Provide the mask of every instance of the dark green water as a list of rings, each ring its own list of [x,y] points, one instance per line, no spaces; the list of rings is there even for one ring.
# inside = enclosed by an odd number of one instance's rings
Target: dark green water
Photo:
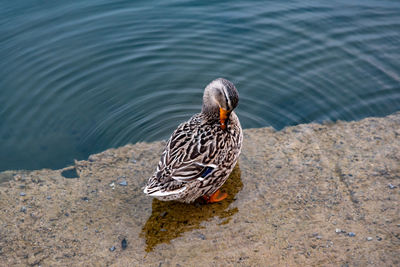
[[[60,168],[72,163],[73,159],[85,159],[90,154],[128,143],[166,139],[178,124],[200,110],[203,87],[218,76],[228,78],[236,84],[241,98],[237,112],[244,128],[270,126],[279,129],[288,125],[327,120],[355,120],[370,116],[383,116],[400,110],[400,1],[144,1],[62,1],[4,0],[0,5],[0,170],[13,169]]]

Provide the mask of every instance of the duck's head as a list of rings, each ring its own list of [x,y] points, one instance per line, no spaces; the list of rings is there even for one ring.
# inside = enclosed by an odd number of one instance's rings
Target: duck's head
[[[226,122],[229,118],[230,113],[235,109],[238,104],[239,98],[238,92],[234,85],[229,81],[222,78],[218,78],[207,85],[204,92],[203,101],[202,113],[212,117],[219,117],[222,129],[226,129]]]

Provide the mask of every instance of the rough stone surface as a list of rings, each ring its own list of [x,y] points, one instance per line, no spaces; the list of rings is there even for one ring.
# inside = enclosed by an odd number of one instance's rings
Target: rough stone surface
[[[384,118],[368,118],[358,122],[339,122],[332,124],[311,124],[289,127],[277,132],[270,128],[245,130],[243,151],[240,160],[240,168],[236,168],[224,188],[230,196],[220,203],[205,205],[199,202],[192,205],[154,200],[142,194],[142,188],[155,167],[163,146],[162,142],[129,145],[90,156],[87,161],[76,161],[75,166],[79,178],[64,178],[61,174],[63,170],[11,171],[0,173],[0,240],[0,265],[7,266],[235,266],[328,266],[400,266],[400,112]],[[126,178],[127,186],[119,186],[118,177]],[[127,245],[125,251],[120,247],[125,238]],[[357,233],[349,238],[348,232]],[[366,237],[374,237],[367,243]]]

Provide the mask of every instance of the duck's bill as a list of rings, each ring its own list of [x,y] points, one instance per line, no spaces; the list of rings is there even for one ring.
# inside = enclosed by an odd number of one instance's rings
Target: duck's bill
[[[228,111],[222,108],[220,108],[220,121],[221,127],[224,131],[226,128],[227,120],[229,116],[230,112],[231,111]]]

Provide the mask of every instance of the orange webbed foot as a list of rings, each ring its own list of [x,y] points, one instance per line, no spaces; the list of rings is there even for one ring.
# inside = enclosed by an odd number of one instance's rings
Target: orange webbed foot
[[[218,189],[217,191],[210,196],[203,196],[203,200],[204,198],[207,203],[212,203],[219,202],[225,199],[228,195],[227,193],[220,193],[222,192]]]

